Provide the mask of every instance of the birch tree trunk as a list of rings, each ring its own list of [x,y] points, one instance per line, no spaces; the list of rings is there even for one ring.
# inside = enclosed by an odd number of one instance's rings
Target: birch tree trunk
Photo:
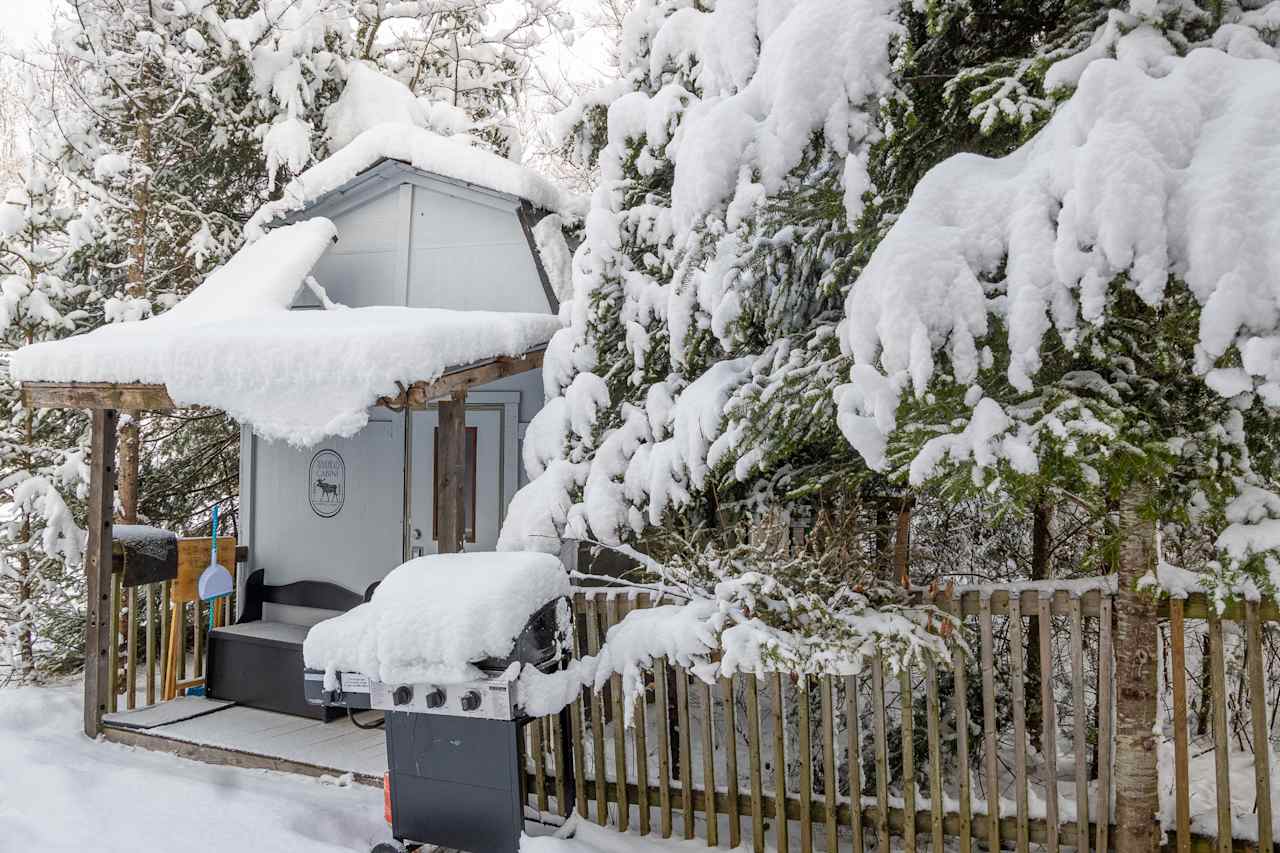
[[[1116,734],[1115,754],[1116,830],[1115,841],[1117,853],[1151,853],[1158,848],[1160,835],[1156,819],[1159,805],[1155,727],[1157,710],[1156,606],[1152,597],[1137,590],[1138,580],[1156,564],[1154,523],[1140,515],[1147,489],[1135,484],[1122,497],[1120,507],[1120,542],[1115,636]]]
[[[120,519],[125,523],[135,523],[138,519],[138,503],[141,436],[138,411],[122,412],[118,449],[118,494],[120,502]],[[132,222],[127,292],[130,297],[141,298],[147,295],[146,276],[149,208],[149,173],[134,177]],[[151,129],[146,115],[137,122],[137,148],[139,161],[150,169],[152,157]]]

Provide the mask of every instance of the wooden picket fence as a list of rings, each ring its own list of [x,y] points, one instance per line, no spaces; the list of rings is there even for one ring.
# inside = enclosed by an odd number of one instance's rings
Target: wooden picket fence
[[[164,664],[168,656],[171,639],[170,621],[178,619],[176,660],[177,678],[179,682],[203,678],[210,603],[197,601],[177,607],[172,606],[172,581],[155,582],[127,588],[123,586],[123,572],[117,571],[112,574],[111,610],[111,636],[118,639],[108,647],[108,712],[133,709],[152,704],[163,698]],[[230,621],[225,614],[235,613],[234,594],[214,605],[223,610],[223,622]],[[233,566],[233,575],[238,572],[238,566]]]
[[[959,617],[963,629],[951,638],[959,665],[946,673],[931,665],[893,673],[877,658],[858,676],[796,678],[783,674],[737,675],[711,686],[677,666],[656,666],[647,696],[634,702],[634,726],[625,728],[620,677],[601,693],[586,691],[570,708],[572,759],[562,753],[558,718],[546,718],[528,727],[529,805],[543,813],[577,814],[624,831],[704,838],[708,846],[816,850],[890,853],[894,837],[909,852],[926,843],[937,852],[948,842],[969,853],[976,842],[985,848],[1108,850],[1112,845],[1113,676],[1112,593],[1078,588],[985,588],[935,596],[931,603]],[[1280,619],[1273,606],[1233,606],[1217,617],[1201,595],[1160,608],[1167,639],[1166,680],[1172,685],[1177,817],[1174,846],[1179,853],[1256,849],[1232,837],[1223,623],[1243,625],[1252,707],[1266,709],[1262,626]],[[1217,834],[1193,834],[1190,804],[1186,637],[1191,619],[1206,627],[1212,686],[1212,749],[1216,759]],[[606,632],[632,609],[653,606],[650,593],[599,588],[576,591],[578,655],[597,652]],[[1041,727],[1032,733],[1027,716],[1025,648],[1032,631],[1039,641]],[[1259,749],[1255,763],[1260,850],[1272,847],[1268,749]],[[1072,765],[1059,775],[1057,739],[1065,731],[1070,735]],[[1253,743],[1266,743],[1270,737],[1266,712],[1253,713]],[[572,760],[577,801],[568,801],[561,770]],[[1007,660],[1007,678],[999,681],[996,663]],[[899,781],[925,778],[920,790]],[[972,656],[958,648],[967,637]]]

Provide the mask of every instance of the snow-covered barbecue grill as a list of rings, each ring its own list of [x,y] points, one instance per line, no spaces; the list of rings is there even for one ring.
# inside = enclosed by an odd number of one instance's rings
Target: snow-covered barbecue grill
[[[524,757],[522,727],[532,719],[521,710],[518,675],[525,665],[548,671],[562,666],[569,624],[568,579],[558,560],[545,554],[467,554],[429,556],[410,561],[392,572],[365,605],[313,627],[304,647],[307,668],[304,682],[308,702],[349,709],[385,711],[389,801],[393,836],[404,845],[430,844],[478,853],[516,853],[524,823]],[[571,798],[574,780],[565,780]],[[560,747],[569,755],[568,737]]]

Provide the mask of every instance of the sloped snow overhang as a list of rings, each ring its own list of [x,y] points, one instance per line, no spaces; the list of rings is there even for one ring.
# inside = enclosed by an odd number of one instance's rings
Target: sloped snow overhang
[[[31,408],[99,410],[103,409],[162,412],[186,407],[176,404],[163,384],[146,383],[76,382],[27,381],[20,385],[24,407]],[[446,400],[474,386],[541,368],[546,347],[545,343],[515,358],[503,356],[448,368],[436,379],[397,383],[399,390],[396,395],[378,397],[369,404],[395,410],[422,409],[441,400]]]

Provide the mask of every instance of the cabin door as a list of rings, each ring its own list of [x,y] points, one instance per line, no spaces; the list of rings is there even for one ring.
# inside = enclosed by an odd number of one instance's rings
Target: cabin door
[[[468,405],[466,415],[466,470],[464,479],[465,523],[465,550],[492,551],[496,545],[503,509],[502,457],[503,449],[504,412],[502,406]],[[410,557],[436,553],[436,497],[438,490],[435,459],[438,416],[433,408],[411,414],[411,490],[407,550]]]

